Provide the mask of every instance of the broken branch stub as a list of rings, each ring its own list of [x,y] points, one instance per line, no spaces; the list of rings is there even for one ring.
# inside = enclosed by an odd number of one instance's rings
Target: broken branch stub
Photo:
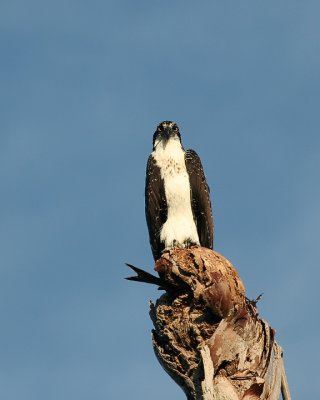
[[[155,269],[159,274],[162,281],[167,283],[170,289],[157,300],[150,308],[150,315],[154,325],[152,336],[154,351],[160,363],[167,372],[185,392],[188,399],[200,400],[279,400],[284,372],[281,347],[274,340],[274,330],[264,321],[259,318],[254,302],[248,301],[245,296],[245,288],[235,268],[221,255],[207,248],[195,247],[190,249],[174,249],[164,252],[161,258],[156,262]],[[290,400],[289,394],[283,399]]]

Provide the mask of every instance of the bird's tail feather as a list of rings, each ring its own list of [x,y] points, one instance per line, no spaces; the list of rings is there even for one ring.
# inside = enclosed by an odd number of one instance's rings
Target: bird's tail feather
[[[137,275],[133,276],[127,277],[125,279],[133,281],[143,282],[145,283],[154,284],[162,288],[165,283],[162,279],[155,276],[139,268],[132,265],[133,264],[126,263],[126,265],[132,269]]]

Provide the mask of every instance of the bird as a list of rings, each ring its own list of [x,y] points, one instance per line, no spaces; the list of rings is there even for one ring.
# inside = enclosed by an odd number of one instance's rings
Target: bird
[[[193,150],[184,150],[179,129],[176,123],[171,121],[163,121],[157,127],[153,137],[153,149],[147,161],[145,191],[145,211],[152,253],[155,261],[160,258],[164,250],[175,248],[189,248],[193,246],[200,246],[213,249],[213,218],[210,197],[210,190],[206,180],[201,161],[197,153]]]

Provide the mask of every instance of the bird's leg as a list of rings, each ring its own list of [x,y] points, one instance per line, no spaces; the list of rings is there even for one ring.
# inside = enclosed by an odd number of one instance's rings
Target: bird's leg
[[[189,238],[190,239],[187,239],[184,243],[184,247],[187,248],[197,247],[198,245],[198,244],[194,242]]]

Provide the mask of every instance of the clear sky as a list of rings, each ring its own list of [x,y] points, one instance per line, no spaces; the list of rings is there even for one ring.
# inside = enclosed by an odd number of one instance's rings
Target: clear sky
[[[156,288],[125,281],[130,273],[123,264],[127,261],[152,271],[153,262],[148,242],[144,213],[144,185],[146,160],[151,150],[153,132],[160,121],[170,119],[178,122],[185,148],[194,148],[201,157],[211,189],[215,220],[215,248],[236,266],[251,298],[265,293],[259,304],[260,315],[277,330],[277,339],[284,349],[287,373],[294,399],[314,399],[317,393],[319,348],[320,164],[319,104],[320,98],[320,4],[318,0],[221,1],[157,0],[77,0],[2,0],[0,4],[0,260],[0,398],[8,400],[61,400],[184,399],[184,395],[159,366],[151,347],[148,302],[159,295]]]

